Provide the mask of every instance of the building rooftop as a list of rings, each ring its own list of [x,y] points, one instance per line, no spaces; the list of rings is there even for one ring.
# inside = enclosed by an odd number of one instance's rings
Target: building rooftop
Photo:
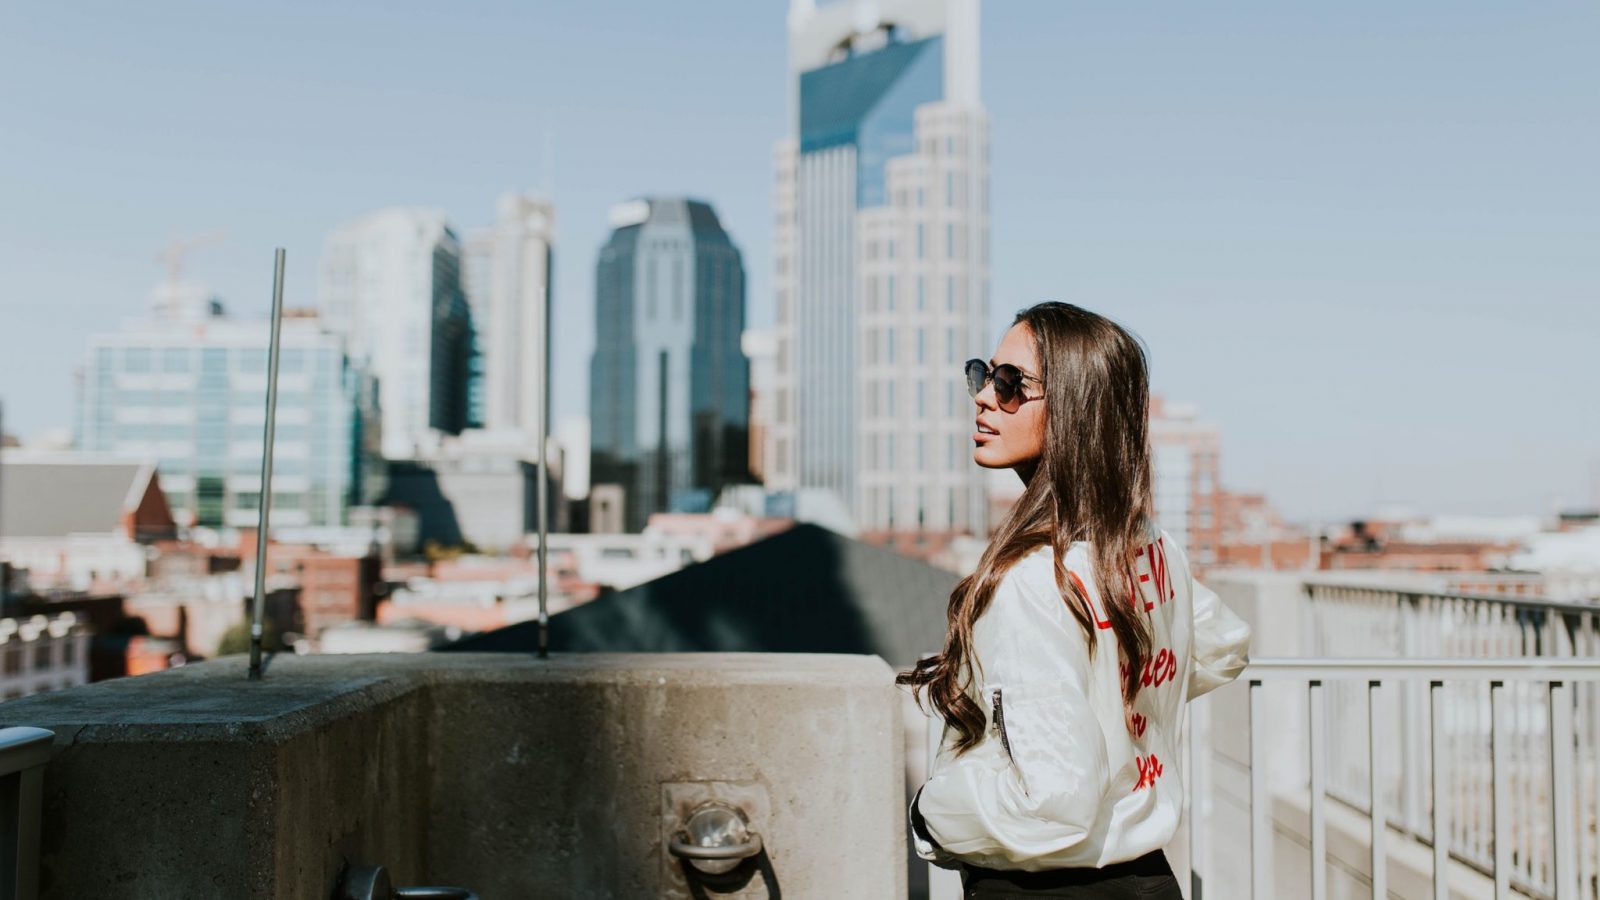
[[[11,538],[58,538],[76,534],[106,534],[126,531],[125,516],[136,510],[157,476],[154,464],[87,455],[62,453],[33,455],[8,455],[0,464],[0,536]]]

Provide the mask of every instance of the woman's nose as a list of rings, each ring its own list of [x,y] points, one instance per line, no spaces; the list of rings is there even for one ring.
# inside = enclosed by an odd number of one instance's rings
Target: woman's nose
[[[974,398],[975,402],[980,408],[991,409],[998,409],[998,404],[994,395],[994,390],[993,381],[989,380]]]

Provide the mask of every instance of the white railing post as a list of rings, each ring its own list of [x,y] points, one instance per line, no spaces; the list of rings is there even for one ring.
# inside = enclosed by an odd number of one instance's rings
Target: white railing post
[[[1387,897],[1387,809],[1382,761],[1385,757],[1379,754],[1378,748],[1386,745],[1387,729],[1382,725],[1383,711],[1381,701],[1384,695],[1382,681],[1374,680],[1368,682],[1368,739],[1370,850],[1372,896],[1380,900]]]
[[[1253,679],[1249,681],[1250,779],[1251,900],[1275,900],[1271,887],[1271,842],[1268,778],[1264,731],[1267,719],[1263,705],[1261,681]]]
[[[1553,877],[1556,900],[1579,900],[1575,847],[1576,837],[1574,764],[1574,739],[1572,685],[1554,680],[1549,686],[1550,724],[1549,734],[1553,840]]]
[[[1310,792],[1311,900],[1326,900],[1327,892],[1326,876],[1327,856],[1325,817],[1327,750],[1326,712],[1323,683],[1319,680],[1313,680],[1308,683]]]
[[[1506,900],[1510,897],[1511,855],[1511,824],[1509,774],[1511,765],[1506,716],[1506,692],[1503,682],[1493,681],[1490,685],[1491,749],[1493,825],[1493,872],[1496,900]]]
[[[1429,686],[1430,708],[1430,762],[1432,781],[1431,829],[1433,858],[1433,895],[1436,900],[1449,900],[1448,872],[1449,854],[1449,830],[1450,814],[1446,742],[1443,737],[1444,723],[1444,694],[1441,681],[1430,681]]]
[[[44,767],[50,759],[54,733],[45,729],[29,727],[0,728],[0,900],[36,900],[40,849],[40,816]]]
[[[1418,696],[1420,686],[1412,682],[1400,684],[1401,698],[1400,722],[1403,759],[1400,769],[1403,808],[1402,819],[1405,827],[1413,833],[1422,833],[1422,761],[1427,758],[1422,752],[1420,731],[1414,725],[1423,719]],[[1415,623],[1418,614],[1416,600],[1403,600],[1399,602],[1402,653],[1404,658],[1415,658],[1421,655],[1418,651]]]

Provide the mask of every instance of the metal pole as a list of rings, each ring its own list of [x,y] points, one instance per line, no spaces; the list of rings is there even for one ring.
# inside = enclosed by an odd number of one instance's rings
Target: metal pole
[[[6,612],[4,608],[9,605],[9,571],[1,561],[0,564],[0,613]],[[0,399],[0,456],[4,455],[4,402]],[[3,491],[0,491],[0,509],[3,509]],[[0,466],[0,479],[3,479],[3,466]],[[1,489],[4,484],[0,484]]]
[[[260,680],[262,676],[261,661],[263,629],[265,581],[269,515],[272,499],[271,486],[278,377],[285,250],[277,247],[275,254],[273,296],[268,362],[268,376],[263,455],[262,459],[253,608],[250,632],[250,655],[248,675],[249,680]]]
[[[548,659],[548,638],[549,634],[547,541],[548,535],[548,497],[547,426],[549,417],[551,361],[551,316],[549,279],[551,274],[546,266],[546,286],[544,293],[541,399],[536,426],[538,446],[537,485],[536,489],[538,542],[537,550],[539,615],[538,620],[538,659]]]

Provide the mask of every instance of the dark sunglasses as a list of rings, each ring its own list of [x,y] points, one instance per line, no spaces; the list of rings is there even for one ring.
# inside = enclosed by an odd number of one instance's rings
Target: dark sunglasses
[[[991,369],[985,361],[975,358],[967,361],[964,368],[969,394],[975,399],[988,383],[992,382],[997,403],[1004,412],[1015,413],[1024,402],[1040,398],[1022,396],[1022,387],[1025,380],[1041,384],[1040,379],[1027,374],[1012,364],[1001,364]]]

